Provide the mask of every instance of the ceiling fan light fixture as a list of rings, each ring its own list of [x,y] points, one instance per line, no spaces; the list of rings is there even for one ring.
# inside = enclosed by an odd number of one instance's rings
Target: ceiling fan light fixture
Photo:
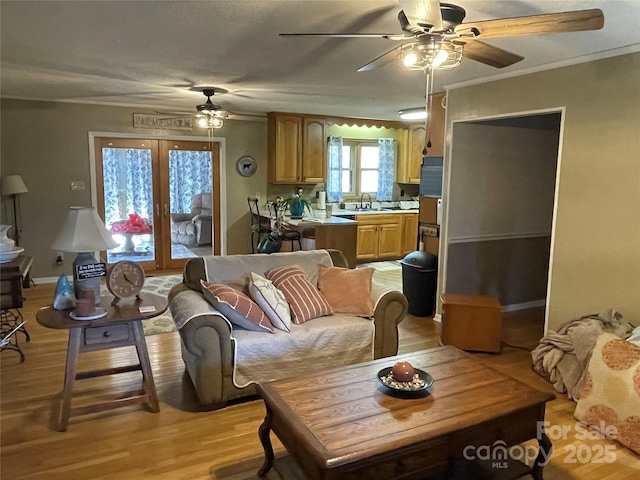
[[[425,42],[419,41],[402,45],[399,54],[399,60],[402,67],[409,70],[419,70],[423,71],[429,69],[446,70],[454,68],[461,63],[463,46],[446,40],[437,40],[439,41]]]
[[[208,115],[198,115],[196,118],[196,126],[203,128],[211,128],[215,129],[223,127],[224,122],[222,118],[218,116]]]
[[[423,107],[417,107],[404,109],[399,111],[400,118],[404,120],[421,120],[426,119],[427,115],[426,109],[423,105]]]

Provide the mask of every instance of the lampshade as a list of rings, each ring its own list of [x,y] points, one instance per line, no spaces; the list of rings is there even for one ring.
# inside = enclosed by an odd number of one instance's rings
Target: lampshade
[[[103,223],[93,207],[71,206],[66,221],[57,237],[51,246],[52,250],[58,250],[66,252],[86,252],[110,249],[119,246],[106,229]]]
[[[14,195],[28,193],[28,190],[21,176],[22,175],[9,175],[2,178],[1,185],[2,191],[2,195]]]

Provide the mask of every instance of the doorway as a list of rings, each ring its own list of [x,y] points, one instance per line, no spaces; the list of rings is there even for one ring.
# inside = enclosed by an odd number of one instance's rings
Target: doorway
[[[493,296],[498,299],[506,312],[546,307],[552,248],[562,124],[562,113],[557,111],[509,117],[457,122],[453,123],[446,201],[446,244],[443,253],[444,278],[442,291]]]
[[[220,181],[219,177],[220,147],[217,142],[181,141],[151,139],[94,137],[97,208],[119,246],[106,252],[107,264],[126,259],[137,262],[147,271],[182,268],[189,258],[220,253]]]

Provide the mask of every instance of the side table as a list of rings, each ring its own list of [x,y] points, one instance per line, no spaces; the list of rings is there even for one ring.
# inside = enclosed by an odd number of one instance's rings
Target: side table
[[[141,320],[152,318],[161,314],[167,309],[167,301],[165,297],[142,291],[140,301],[134,297],[123,299],[115,305],[111,305],[112,296],[103,296],[100,306],[107,309],[106,316],[92,321],[75,320],[70,317],[71,310],[55,310],[51,306],[40,309],[36,315],[37,322],[45,327],[57,329],[68,329],[69,333],[64,384],[61,405],[58,417],[58,431],[66,431],[70,416],[97,412],[140,403],[148,403],[152,412],[159,412],[159,404]],[[142,389],[131,393],[127,396],[115,400],[71,409],[74,381],[84,379],[129,372],[138,370],[142,371]],[[135,345],[139,363],[84,372],[76,372],[79,353],[123,347]]]
[[[24,321],[20,309],[23,305],[22,287],[27,288],[30,282],[30,270],[33,260],[32,256],[20,255],[11,261],[0,265],[0,321],[1,325],[0,336],[0,346],[2,350],[7,349],[13,350],[18,352],[20,356],[20,361],[24,363],[25,357],[18,343],[16,334],[20,332],[24,334],[27,342],[30,342],[30,337],[24,325]]]

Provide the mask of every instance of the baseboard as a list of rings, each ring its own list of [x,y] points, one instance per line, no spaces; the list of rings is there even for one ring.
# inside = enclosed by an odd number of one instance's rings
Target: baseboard
[[[544,307],[546,303],[546,299],[541,299],[533,301],[515,304],[503,305],[501,308],[502,312],[505,313],[533,308]]]
[[[441,314],[437,313],[433,316],[433,320],[438,323],[442,323],[441,322],[442,319]]]

